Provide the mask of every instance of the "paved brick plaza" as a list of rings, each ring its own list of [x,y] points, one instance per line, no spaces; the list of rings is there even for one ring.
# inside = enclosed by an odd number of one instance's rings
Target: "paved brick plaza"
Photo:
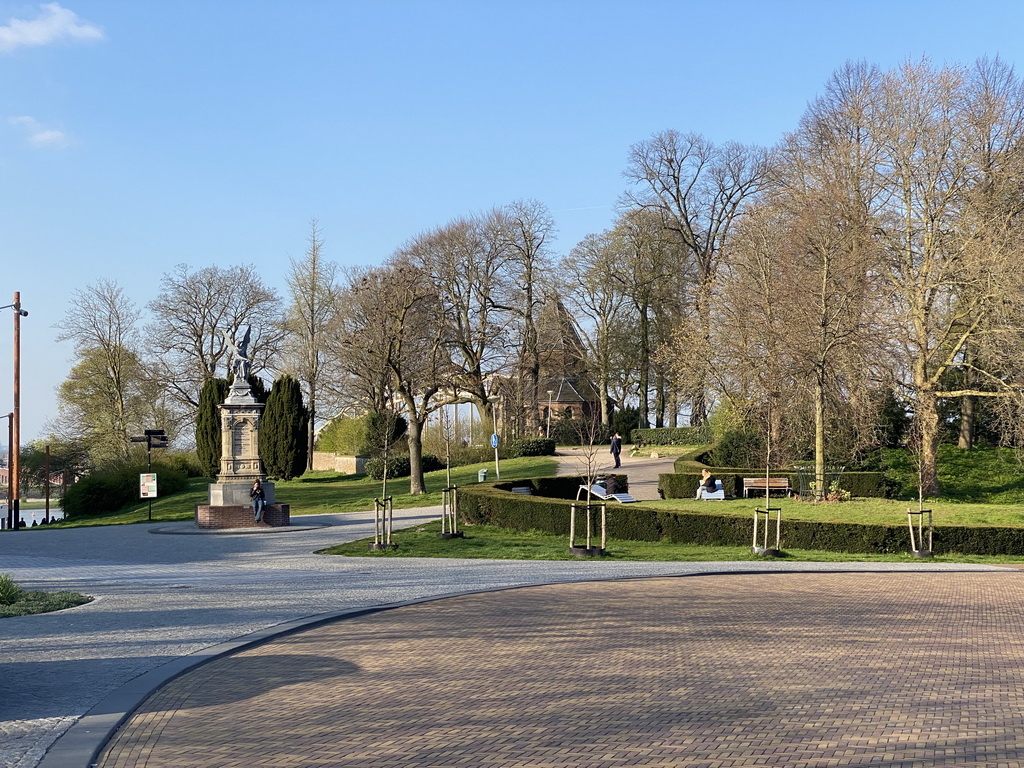
[[[726,575],[553,585],[446,599],[332,623],[202,666],[156,692],[111,742],[99,765],[104,768],[225,766],[560,766],[849,766],[1023,765],[1024,733],[1024,573],[883,573]]]

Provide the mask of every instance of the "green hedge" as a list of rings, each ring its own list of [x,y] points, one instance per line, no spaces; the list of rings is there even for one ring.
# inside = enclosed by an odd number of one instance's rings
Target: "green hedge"
[[[556,443],[554,439],[544,438],[525,438],[513,440],[508,444],[507,455],[510,458],[540,456],[551,456],[555,455],[556,449]]]
[[[710,430],[706,427],[682,427],[680,428],[639,428],[631,430],[630,439],[636,445],[701,445],[711,441]]]
[[[753,516],[725,514],[669,512],[644,507],[641,503],[623,505],[613,502],[608,504],[608,535],[616,539],[646,541],[667,540],[671,542],[713,546],[750,546],[752,542]],[[466,524],[486,524],[517,531],[534,530],[568,536],[571,500],[522,495],[509,490],[512,486],[526,484],[502,482],[460,486],[459,505],[460,516]],[[865,554],[905,553],[909,551],[909,532],[905,524],[881,525],[782,520],[782,547],[789,549],[806,549]],[[942,553],[1024,556],[1024,528],[964,527],[942,526],[934,529],[933,549]],[[555,482],[566,478],[541,478],[530,482],[535,491],[565,486]],[[578,511],[577,525],[583,522]],[[768,542],[774,544],[772,531]]]
[[[408,455],[400,455],[387,458],[387,473],[389,478],[409,477],[411,473],[410,459]],[[366,475],[375,480],[383,480],[384,462],[382,458],[375,458],[367,461],[365,467]],[[439,458],[431,454],[424,453],[421,457],[423,473],[444,469],[445,465]]]
[[[116,470],[96,472],[68,487],[62,499],[62,510],[69,519],[112,512],[140,500],[140,474],[148,472],[146,465],[126,466]],[[152,471],[157,475],[159,496],[166,496],[184,490],[188,484],[186,474],[181,470],[160,462],[152,462]]]
[[[529,480],[510,482],[495,482],[495,487],[501,490],[509,490],[513,487],[523,487],[529,485],[538,496],[560,499],[575,500],[580,485],[584,483],[584,478],[580,476],[557,476],[559,477],[536,478]],[[627,476],[620,474],[606,474],[598,476],[615,485],[611,492],[620,493],[628,492],[629,485]]]
[[[898,490],[896,486],[883,472],[851,472],[842,473],[839,485],[854,497],[866,497],[889,498]],[[693,469],[692,464],[686,463],[681,466],[677,460],[675,474],[659,474],[659,488],[666,498],[694,498],[701,473]],[[743,497],[743,477],[764,477],[765,469],[721,467],[707,467],[713,476],[721,480],[727,496]],[[771,470],[771,477],[785,477],[789,479],[791,489],[795,492],[799,490],[799,474],[794,471]]]

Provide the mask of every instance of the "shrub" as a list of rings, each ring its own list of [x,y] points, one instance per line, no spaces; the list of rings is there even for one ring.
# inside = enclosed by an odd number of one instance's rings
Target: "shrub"
[[[729,429],[716,436],[714,445],[709,454],[709,462],[717,466],[732,467],[738,467],[749,466],[763,461],[765,454],[764,437],[757,432],[747,429]]]
[[[25,593],[23,589],[15,583],[12,577],[8,574],[0,574],[0,605],[10,605],[22,599]]]
[[[347,455],[357,455],[366,448],[366,428],[365,417],[352,418],[347,416],[334,419],[321,430],[317,439],[316,450]]]
[[[632,433],[639,421],[639,409],[634,407],[628,407],[614,412],[611,419],[611,426],[610,433],[613,434],[617,432],[629,441]]]
[[[511,458],[537,456],[554,456],[556,445],[555,440],[547,438],[523,438],[510,441],[507,450],[507,456]]]
[[[575,446],[581,445],[606,443],[611,435],[609,428],[594,420],[579,418],[562,418],[551,423],[550,436],[558,445]]]
[[[139,499],[139,475],[147,471],[145,466],[132,465],[121,468],[97,472],[68,487],[61,502],[64,512],[69,518],[113,512]],[[168,464],[153,462],[153,470],[158,476],[158,491],[161,497],[184,490],[187,486],[187,477],[184,473]]]
[[[639,445],[700,445],[710,442],[710,432],[707,427],[699,427],[632,429],[629,434],[633,443]]]
[[[408,455],[390,456],[387,461],[387,474],[388,478],[408,477],[411,473],[410,459]],[[375,480],[382,480],[384,476],[384,461],[380,458],[374,458],[366,461],[366,475]],[[422,457],[422,468],[425,473],[442,469],[446,466],[437,456],[424,453]]]
[[[210,477],[205,472],[198,459],[196,452],[177,451],[179,452],[168,452],[161,458],[161,462],[166,464],[170,467],[188,477]]]

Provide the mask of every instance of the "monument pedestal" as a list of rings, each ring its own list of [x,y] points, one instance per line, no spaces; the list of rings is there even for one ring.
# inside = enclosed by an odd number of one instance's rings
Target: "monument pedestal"
[[[268,504],[264,510],[261,522],[255,522],[253,510],[251,505],[210,505],[196,505],[195,514],[195,522],[198,527],[204,529],[264,528],[271,527],[283,527],[290,526],[290,506],[286,504]]]
[[[259,455],[259,424],[264,406],[253,397],[247,383],[241,376],[237,375],[227,398],[220,406],[222,447],[221,468],[216,482],[209,485],[208,504],[196,506],[195,521],[198,527],[206,529],[274,527],[290,526],[290,505],[275,503],[275,485],[266,481]],[[260,522],[255,521],[250,492],[255,480],[260,480],[267,504]]]

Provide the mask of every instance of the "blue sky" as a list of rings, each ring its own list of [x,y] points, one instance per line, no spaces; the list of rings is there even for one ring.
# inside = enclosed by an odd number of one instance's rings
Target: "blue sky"
[[[886,67],[926,55],[938,64],[995,55],[1024,68],[1024,3],[1008,2],[731,2],[471,1],[183,0],[175,2],[71,0],[49,3],[0,1],[0,305],[19,291],[30,316],[22,321],[22,439],[41,437],[57,410],[54,391],[66,374],[73,350],[53,340],[73,289],[101,278],[115,279],[142,305],[155,296],[160,275],[174,265],[253,264],[283,292],[289,257],[302,256],[312,216],[320,220],[327,256],[344,265],[377,264],[415,234],[458,216],[529,197],[549,205],[560,231],[556,249],[565,254],[586,234],[608,228],[625,182],[621,175],[629,146],[663,129],[700,132],[713,140],[772,145],[790,130],[836,68],[859,58]],[[12,323],[10,309],[0,315],[0,413],[12,404]]]

